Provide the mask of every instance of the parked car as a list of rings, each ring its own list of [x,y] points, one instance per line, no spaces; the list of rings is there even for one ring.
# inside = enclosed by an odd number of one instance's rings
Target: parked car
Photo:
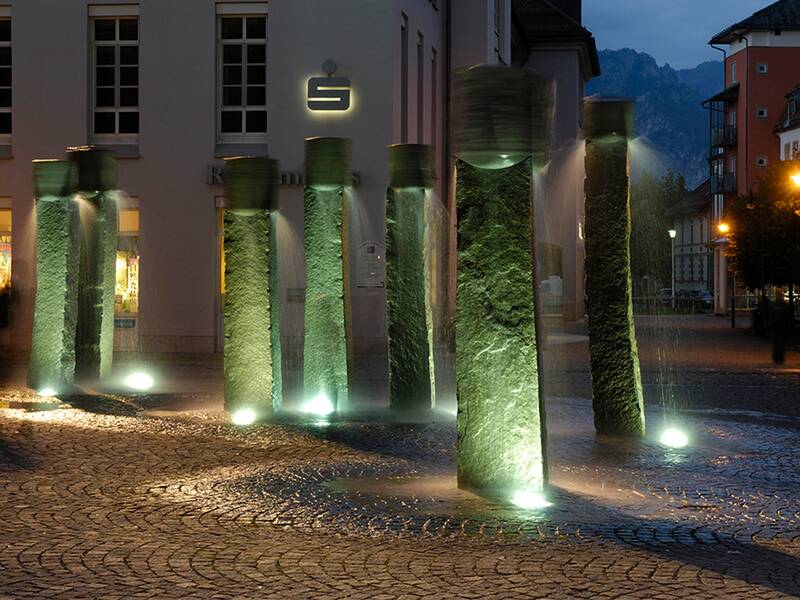
[[[664,307],[672,305],[672,288],[662,288],[657,290],[656,295],[658,305]]]

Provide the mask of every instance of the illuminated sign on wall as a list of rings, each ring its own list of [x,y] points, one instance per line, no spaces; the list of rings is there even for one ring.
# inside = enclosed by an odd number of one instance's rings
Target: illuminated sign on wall
[[[345,77],[333,77],[338,67],[335,62],[328,60],[323,65],[323,71],[327,73],[327,77],[316,77],[308,79],[307,102],[308,108],[313,111],[336,111],[340,112],[349,110],[351,106],[351,81]]]

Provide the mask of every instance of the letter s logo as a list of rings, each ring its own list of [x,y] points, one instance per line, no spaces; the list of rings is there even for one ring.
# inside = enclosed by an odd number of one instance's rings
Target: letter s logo
[[[344,77],[319,77],[309,79],[308,84],[308,108],[314,111],[345,111],[349,109],[351,104],[351,83],[349,79]]]

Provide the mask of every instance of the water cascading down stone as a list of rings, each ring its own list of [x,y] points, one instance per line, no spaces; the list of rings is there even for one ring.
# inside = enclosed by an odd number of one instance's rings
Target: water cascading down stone
[[[38,390],[49,389],[56,392],[64,392],[73,385],[75,371],[75,340],[78,300],[79,242],[78,238],[79,222],[78,204],[75,199],[76,185],[75,171],[71,163],[61,160],[33,161],[36,204],[37,230],[37,282],[31,354],[28,373],[28,386]]]
[[[225,280],[226,291],[224,313],[224,390],[226,411],[232,412],[244,408],[252,410],[259,417],[269,416],[280,404],[280,363],[277,309],[277,264],[275,221],[271,213],[277,211],[279,174],[277,161],[264,157],[240,157],[225,160],[225,203],[224,226]],[[276,390],[276,373],[279,385]]]
[[[547,162],[552,119],[553,83],[530,70],[482,66],[457,73],[454,103],[454,146],[457,159],[457,183],[458,255],[456,329],[456,366],[458,401],[458,486],[501,499],[543,492],[546,481],[544,413],[541,406],[537,350],[532,186],[533,168]]]
[[[80,213],[80,264],[78,282],[78,316],[76,334],[76,375],[93,380],[110,377],[113,358],[114,314],[117,239],[118,235],[116,181],[116,162],[108,152],[92,147],[69,148],[67,154],[77,172]]]
[[[330,406],[337,410],[345,409],[348,399],[348,344],[346,310],[346,291],[348,287],[346,262],[348,221],[344,190],[352,184],[351,140],[344,138],[311,138],[306,141],[306,184],[304,198],[304,243],[306,266],[306,288],[304,312],[304,393],[307,400],[317,407]]]
[[[390,186],[387,192],[386,219],[386,280],[389,375],[389,397],[391,408],[407,411],[423,411],[431,409],[434,403],[434,377],[432,347],[432,320],[428,294],[425,241],[426,237],[426,217],[425,210],[426,194],[432,183],[432,154],[430,145],[403,144],[389,147]]]
[[[584,136],[586,141],[585,224],[587,306],[589,322],[589,337],[595,426],[598,433],[610,435],[641,436],[645,430],[644,403],[633,315],[630,246],[631,233],[628,140],[633,132],[633,105],[630,101],[591,99],[586,101],[584,111]]]

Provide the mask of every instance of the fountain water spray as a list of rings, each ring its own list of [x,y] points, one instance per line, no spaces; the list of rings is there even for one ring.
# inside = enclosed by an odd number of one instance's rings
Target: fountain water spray
[[[434,403],[434,377],[432,348],[433,328],[428,292],[429,288],[425,258],[426,222],[425,206],[427,190],[431,189],[433,157],[430,145],[403,144],[389,147],[390,186],[387,192],[386,219],[386,279],[389,371],[389,399],[393,409],[422,411],[431,409]]]
[[[541,406],[537,342],[532,187],[534,165],[542,166],[548,159],[554,92],[552,82],[527,69],[481,66],[458,72],[455,84],[454,145],[457,158],[458,280],[456,319],[456,366],[458,393],[458,486],[487,495],[513,499],[523,490],[522,502],[530,494],[542,494],[546,481],[544,414]]]
[[[304,392],[307,397],[315,398],[323,394],[332,402],[336,410],[341,410],[347,405],[349,365],[348,337],[349,276],[346,255],[349,224],[344,196],[345,188],[352,185],[351,140],[343,138],[311,138],[306,141],[306,185],[304,197],[304,241],[306,264],[306,291],[304,313]]]
[[[634,110],[631,101],[612,99],[588,99],[584,107],[584,134],[586,142],[585,220],[587,309],[589,321],[590,349],[595,426],[598,433],[611,435],[642,436],[645,430],[644,402],[633,315],[630,245],[631,234],[629,161],[628,140],[632,135],[634,126]]]
[[[277,161],[264,157],[240,157],[226,160],[224,235],[226,298],[225,307],[224,383],[226,409],[235,414],[244,407],[248,410],[258,409],[259,414],[270,414],[274,408],[280,405],[280,388],[275,389],[276,373],[280,372],[280,360],[274,356],[280,338],[272,333],[278,327],[275,276],[277,269],[274,223],[270,213],[277,209],[279,173]]]

